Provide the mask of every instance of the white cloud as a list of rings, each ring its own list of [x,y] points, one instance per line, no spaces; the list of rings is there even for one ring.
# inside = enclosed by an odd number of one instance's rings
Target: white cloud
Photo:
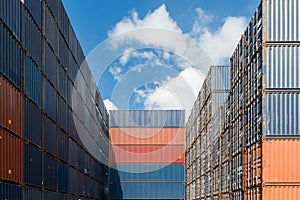
[[[130,59],[145,59],[153,64],[154,60],[158,64],[166,64],[166,62],[161,62],[161,58],[168,61],[173,60],[183,71],[179,73],[177,77],[173,78],[169,78],[164,81],[154,90],[150,88],[142,90],[134,90],[137,96],[136,103],[144,102],[145,109],[185,109],[188,117],[189,113],[202,84],[209,66],[212,64],[211,59],[215,65],[228,64],[229,59],[243,32],[246,26],[246,17],[226,17],[223,24],[215,30],[211,30],[210,25],[214,16],[206,13],[202,8],[197,8],[195,11],[198,17],[195,21],[191,31],[188,33],[183,33],[181,29],[171,17],[164,4],[157,9],[149,13],[143,18],[139,18],[138,13],[134,11],[130,16],[125,18],[115,25],[115,26],[108,34],[112,39],[112,47],[118,48],[125,44],[130,46],[130,51],[126,48],[120,62],[122,65],[126,65]],[[163,50],[160,58],[150,52],[139,52],[133,50],[137,43],[141,44],[145,46]],[[117,78],[120,73],[118,69],[111,72],[115,73]],[[136,66],[136,71],[142,71],[142,66]],[[164,32],[160,30],[170,30]],[[147,31],[139,31],[143,29]],[[176,56],[171,55],[170,52]]]
[[[127,32],[132,30],[146,28],[154,28],[172,30],[179,32],[181,32],[181,30],[177,25],[177,24],[170,16],[167,10],[166,11],[166,6],[163,4],[157,9],[152,12],[153,13],[149,12],[144,18],[145,19],[140,19],[137,12],[133,11],[130,17],[126,17],[121,21],[116,24],[113,30],[109,31],[108,35],[111,37],[119,34]]]
[[[208,27],[204,27],[206,26],[200,28],[198,22],[195,22],[193,29],[190,35],[196,38],[195,39],[204,49],[216,65],[223,65],[229,63],[229,59],[233,52],[240,39],[243,32],[247,26],[245,17],[228,17],[224,20],[224,24],[215,31],[210,31]]]
[[[111,73],[115,80],[120,81],[121,81],[122,77],[121,72],[122,74],[122,69],[119,67],[115,67],[113,66],[109,68],[109,72]]]
[[[103,101],[105,106],[108,111],[111,110],[119,110],[117,106],[112,102],[108,99],[106,99]]]

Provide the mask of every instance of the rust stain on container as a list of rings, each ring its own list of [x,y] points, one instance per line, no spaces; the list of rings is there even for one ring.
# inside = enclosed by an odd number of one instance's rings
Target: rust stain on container
[[[142,144],[162,144],[160,145],[169,144],[182,144],[182,146],[185,142],[185,128],[110,128],[109,130],[111,142],[113,144],[135,144],[133,145]]]
[[[6,180],[12,181],[20,183],[23,181],[23,146],[22,141],[18,138],[9,133],[8,133],[2,129],[0,129],[0,178]]]
[[[0,89],[0,125],[8,129],[21,136],[22,134],[22,97],[20,92],[3,77],[0,74],[0,84],[1,82]]]
[[[264,183],[285,183],[283,184],[292,183],[298,183],[299,186],[300,184],[300,139],[265,139],[262,144],[262,155],[263,159],[262,176]]]
[[[129,163],[168,163],[185,164],[185,156],[184,154],[185,150],[184,146],[180,145],[144,145],[131,145],[127,146],[117,145],[119,146],[113,145],[110,150],[110,162],[114,164]]]

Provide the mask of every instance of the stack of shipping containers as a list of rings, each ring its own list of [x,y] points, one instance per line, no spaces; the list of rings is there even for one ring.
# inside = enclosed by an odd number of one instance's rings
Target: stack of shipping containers
[[[219,195],[222,169],[221,162],[220,140],[222,135],[220,119],[221,115],[217,113],[221,109],[223,114],[225,111],[222,105],[225,100],[229,96],[230,78],[230,68],[225,66],[212,66],[210,69],[191,112],[186,127],[186,199],[216,199]]]
[[[110,160],[111,164],[110,173],[110,199],[174,199],[183,200],[185,195],[184,188],[185,170],[184,172],[185,156],[185,116],[184,111],[178,110],[118,110],[110,112],[110,126],[109,131],[111,143]]]
[[[81,65],[84,59],[84,55],[60,0],[0,0],[0,7],[0,199],[43,199],[47,200],[60,199],[106,199],[108,195],[108,167],[99,161],[99,157],[108,160],[108,143],[104,140],[108,135],[108,115],[87,65]],[[79,135],[83,135],[95,141],[98,150],[101,149],[101,155],[88,152]],[[76,94],[75,100],[81,106],[76,106],[72,100],[72,94]],[[80,81],[76,81],[76,77],[81,76]]]
[[[244,199],[300,199],[300,170],[299,172],[300,142],[299,138],[300,132],[300,109],[299,105],[300,99],[300,72],[299,67],[300,51],[300,29],[299,2],[291,0],[282,1],[278,0],[262,0],[246,30],[238,46],[240,54],[239,55],[235,52],[231,60],[232,74],[239,74],[237,71],[241,72],[241,81],[237,84],[240,91],[239,93],[242,97],[240,106],[243,112],[241,133],[243,138],[241,145],[243,156],[238,166],[243,166],[243,182],[242,187],[244,191]],[[232,94],[233,102],[237,96]],[[238,106],[233,104],[232,109]],[[237,131],[233,129],[233,135]],[[236,62],[240,59],[240,63]]]
[[[206,81],[196,101],[187,125],[187,199],[199,198],[199,191],[201,198],[212,199],[204,195],[209,191],[213,191],[213,199],[231,199],[236,200],[245,199],[249,200],[264,199],[300,199],[300,159],[300,105],[300,72],[299,68],[300,50],[300,27],[299,2],[291,0],[262,0],[236,48],[231,58],[230,79],[230,95],[212,118],[212,129],[207,128],[206,137],[213,136],[209,142],[216,141],[212,150],[212,155],[208,160],[206,154],[202,152],[202,142],[200,147],[201,151],[197,151],[199,145],[195,139],[200,128],[200,139],[202,134],[202,116],[209,114],[208,110],[202,113],[201,99],[206,98],[204,89]],[[194,181],[194,170],[206,171],[208,164],[214,169],[219,161],[221,173],[215,170],[212,177],[200,178],[200,182]],[[193,160],[199,157],[204,158],[200,165],[193,164]],[[220,141],[213,139],[220,133]],[[221,180],[216,177],[220,174]],[[207,184],[211,189],[206,188]]]

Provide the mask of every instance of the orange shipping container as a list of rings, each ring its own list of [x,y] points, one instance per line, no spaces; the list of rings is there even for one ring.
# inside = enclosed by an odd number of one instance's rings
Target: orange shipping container
[[[9,133],[1,129],[0,130],[0,179],[2,179],[16,182],[21,183],[23,179],[23,147],[21,139],[20,139]]]
[[[121,145],[112,145],[110,151],[110,161],[112,164],[131,163],[168,163],[185,164],[185,149],[183,145],[131,145],[127,146]]]
[[[136,145],[141,144],[145,145],[148,144],[158,144],[162,145],[169,144],[181,144],[181,145],[185,144],[185,129],[183,128],[111,128],[109,129],[110,139],[112,144],[132,144]]]
[[[300,139],[264,139],[262,145],[262,156],[263,160],[262,173],[263,182],[266,184],[274,183],[278,185],[278,183],[283,183],[284,185],[289,184],[295,184],[300,185]]]
[[[244,183],[246,187],[247,188],[254,187],[260,185],[262,181],[261,182],[262,162],[262,152],[261,145],[260,143],[256,143],[245,150],[244,157]]]
[[[0,74],[0,125],[10,130],[19,135],[22,135],[22,97],[20,92],[3,77]]]
[[[231,200],[230,195],[231,194],[227,193],[225,194],[221,194],[220,199],[221,200]]]
[[[299,185],[297,186],[269,186],[263,187],[263,189],[262,196],[263,194],[262,200],[299,200],[300,198],[300,187]]]

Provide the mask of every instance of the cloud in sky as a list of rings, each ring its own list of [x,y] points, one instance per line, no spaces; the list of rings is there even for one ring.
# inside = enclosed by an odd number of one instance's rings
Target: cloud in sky
[[[229,63],[229,58],[238,42],[242,33],[246,26],[246,17],[228,17],[224,19],[223,25],[212,31],[209,25],[214,17],[206,12],[201,8],[197,8],[194,12],[198,15],[189,33],[183,33],[181,28],[177,24],[175,20],[171,17],[164,4],[152,12],[150,12],[143,18],[139,18],[137,11],[132,11],[130,16],[126,17],[115,25],[115,27],[107,33],[111,37],[135,30],[144,29],[160,29],[174,31],[179,35],[168,35],[159,34],[155,35],[148,32],[140,32],[143,34],[126,34],[114,41],[117,46],[121,43],[133,43],[137,42],[164,50],[160,58],[148,52],[141,53],[129,48],[124,53],[120,58],[120,65],[126,65],[132,59],[145,59],[149,61],[158,61],[162,64],[168,64],[160,62],[163,59],[168,60],[172,59],[177,65],[182,66],[182,70],[175,78],[167,79],[154,89],[152,88],[147,91],[135,90],[139,103],[143,98],[145,109],[157,108],[164,109],[186,109],[188,117],[191,108],[200,89],[206,74],[204,73],[212,63],[202,57],[203,53],[198,50],[202,48],[213,61],[214,65],[223,65]],[[177,36],[179,36],[191,38],[201,46],[199,48],[184,40],[179,40]],[[120,70],[117,68],[110,72],[119,79]],[[169,55],[168,50],[173,53],[180,56],[176,58]],[[183,63],[181,58],[188,59]],[[206,70],[202,70],[205,66]]]
[[[119,110],[117,106],[112,102],[108,99],[106,99],[103,101],[105,106],[108,111],[113,110]]]

